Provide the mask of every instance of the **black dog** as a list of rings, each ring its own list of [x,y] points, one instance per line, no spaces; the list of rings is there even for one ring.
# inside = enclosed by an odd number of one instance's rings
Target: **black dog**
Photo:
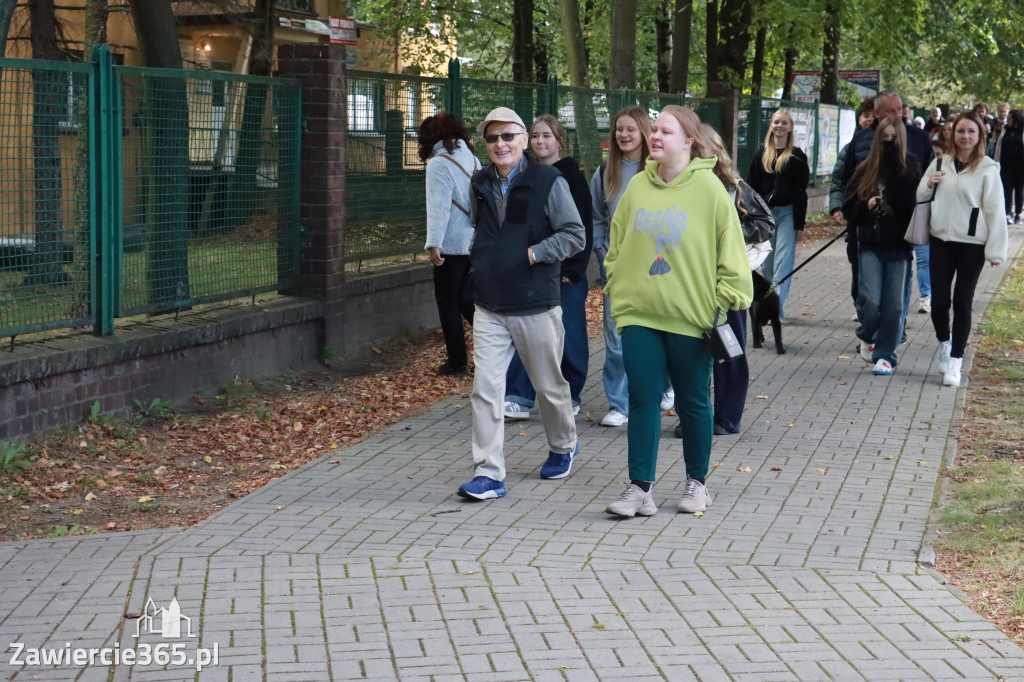
[[[780,300],[778,294],[771,285],[770,281],[758,270],[752,270],[754,296],[750,309],[751,327],[754,348],[761,348],[765,339],[763,326],[770,322],[773,330],[777,354],[786,354],[782,341],[780,314]]]

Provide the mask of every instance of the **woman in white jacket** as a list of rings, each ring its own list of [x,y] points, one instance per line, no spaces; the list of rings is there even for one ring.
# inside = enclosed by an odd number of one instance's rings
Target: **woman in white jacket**
[[[945,155],[933,161],[923,176],[917,191],[917,202],[928,201],[934,191],[930,227],[932,306],[931,317],[939,345],[938,369],[943,375],[943,385],[960,386],[964,350],[971,330],[972,303],[977,282],[986,261],[995,267],[1007,258],[1007,231],[1003,191],[998,164],[985,156],[986,142],[985,127],[976,113],[966,112],[957,116],[953,123],[953,139]],[[950,326],[950,304],[953,308],[952,333]]]

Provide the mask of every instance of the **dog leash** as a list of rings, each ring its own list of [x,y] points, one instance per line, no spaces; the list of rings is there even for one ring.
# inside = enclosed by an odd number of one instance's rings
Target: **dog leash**
[[[764,298],[771,294],[774,289],[785,281],[819,255],[840,238],[844,236],[848,231],[848,226],[846,228],[813,254],[770,288]]]

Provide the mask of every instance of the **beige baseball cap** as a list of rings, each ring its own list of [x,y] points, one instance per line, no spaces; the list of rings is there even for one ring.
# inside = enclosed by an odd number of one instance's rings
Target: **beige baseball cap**
[[[479,134],[484,134],[489,123],[494,122],[513,123],[519,125],[525,132],[527,129],[520,116],[513,110],[507,107],[497,107],[489,112],[483,122],[481,122],[476,128]]]

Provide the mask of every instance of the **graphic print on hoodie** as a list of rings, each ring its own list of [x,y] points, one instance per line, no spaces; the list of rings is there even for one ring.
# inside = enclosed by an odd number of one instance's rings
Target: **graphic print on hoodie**
[[[670,208],[654,212],[650,212],[641,207],[637,209],[634,219],[634,232],[641,234],[645,234],[654,240],[656,249],[656,256],[648,271],[651,276],[668,274],[672,269],[662,256],[670,254],[673,247],[679,248],[682,236],[687,227],[687,214],[674,204]]]

